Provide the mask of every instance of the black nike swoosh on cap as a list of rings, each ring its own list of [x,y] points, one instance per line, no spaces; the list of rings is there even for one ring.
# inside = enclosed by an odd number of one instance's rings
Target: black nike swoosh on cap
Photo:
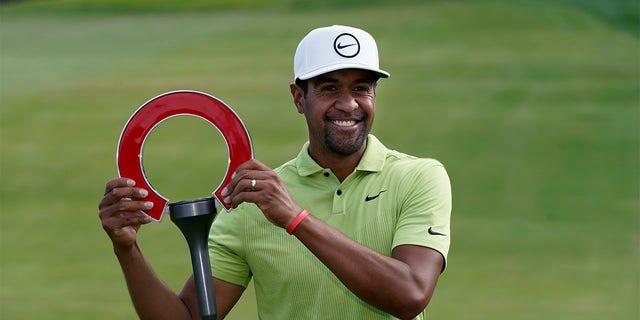
[[[338,49],[342,49],[356,45],[356,43],[343,45],[340,43],[338,43],[337,46]]]

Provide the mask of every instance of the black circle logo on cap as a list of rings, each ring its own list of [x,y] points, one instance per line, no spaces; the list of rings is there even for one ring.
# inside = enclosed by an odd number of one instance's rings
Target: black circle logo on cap
[[[347,33],[342,33],[335,39],[334,44],[334,50],[341,56],[347,58],[352,58],[358,55],[360,50],[360,46],[359,42],[356,37],[351,34]]]

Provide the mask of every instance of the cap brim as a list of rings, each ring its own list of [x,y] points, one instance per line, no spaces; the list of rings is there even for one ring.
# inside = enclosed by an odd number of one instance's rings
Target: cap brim
[[[298,76],[297,75],[297,79],[303,80],[307,80],[320,75],[331,72],[340,70],[349,69],[357,69],[371,71],[375,73],[382,78],[387,78],[391,75],[385,71],[380,69],[372,68],[358,64],[348,63],[342,63],[340,64],[335,64],[319,68]]]

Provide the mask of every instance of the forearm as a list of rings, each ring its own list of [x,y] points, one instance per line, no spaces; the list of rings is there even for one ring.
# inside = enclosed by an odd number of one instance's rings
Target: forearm
[[[412,269],[410,265],[400,260],[380,254],[352,240],[318,219],[309,216],[294,230],[294,235],[320,260],[339,278],[341,282],[362,300],[381,310],[400,318],[411,318],[424,309],[430,300],[437,279],[437,275],[429,279],[417,275]]]
[[[132,301],[140,319],[191,319],[190,313],[185,305],[179,297],[156,276],[137,244],[129,248],[113,248],[122,268]]]

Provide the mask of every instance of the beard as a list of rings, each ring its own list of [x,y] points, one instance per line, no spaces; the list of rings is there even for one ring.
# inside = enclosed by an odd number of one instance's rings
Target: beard
[[[367,128],[363,126],[359,128],[355,135],[344,135],[339,133],[334,130],[329,129],[325,129],[324,136],[324,140],[327,148],[331,151],[337,154],[348,156],[354,154],[360,150],[363,146],[366,140],[368,133]]]

